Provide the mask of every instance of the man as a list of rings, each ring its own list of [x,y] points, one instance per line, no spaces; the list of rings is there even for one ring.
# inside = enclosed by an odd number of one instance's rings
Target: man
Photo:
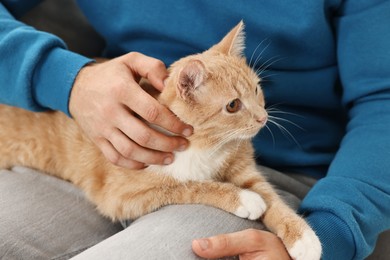
[[[30,29],[14,20],[32,5],[32,1],[1,1],[0,58],[0,101],[33,110],[55,109],[71,115],[112,162],[124,167],[137,168],[150,163],[169,163],[174,160],[172,151],[186,148],[187,143],[184,137],[191,134],[191,127],[183,124],[165,109],[140,90],[136,83],[139,76],[147,77],[157,89],[162,89],[166,71],[162,62],[169,64],[180,57],[206,49],[217,41],[242,18],[246,21],[248,61],[252,55],[260,59],[255,69],[267,69],[260,75],[264,78],[263,87],[269,107],[277,106],[284,114],[274,114],[294,124],[285,125],[292,137],[288,139],[275,129],[270,133],[263,131],[254,141],[260,163],[284,172],[297,173],[284,175],[265,169],[280,187],[286,180],[291,187],[296,182],[300,183],[291,193],[298,195],[306,180],[320,179],[301,203],[299,210],[304,214],[323,243],[323,259],[362,259],[370,253],[380,232],[389,228],[390,204],[390,177],[387,156],[390,150],[390,139],[387,134],[389,121],[390,104],[387,99],[390,88],[388,68],[390,64],[388,19],[389,1],[298,1],[293,5],[280,1],[242,3],[221,1],[172,2],[142,1],[91,2],[79,0],[79,5],[90,22],[106,40],[105,56],[115,59],[103,64],[92,64],[92,60],[68,51],[59,38]],[[215,234],[245,229],[238,233],[193,242],[194,251],[205,258],[241,254],[256,256],[261,253],[279,260],[286,256],[279,240],[270,233],[246,228],[253,227],[262,228],[257,224],[245,222],[205,207],[178,206],[166,208],[136,221],[130,227],[86,252],[83,257],[90,255],[104,257],[104,253],[113,254],[115,247],[125,251],[129,244],[125,239],[131,236],[141,243],[148,238],[139,234],[149,232],[152,223],[157,225],[157,219],[174,219],[178,222],[188,213],[200,212],[200,220],[207,215],[217,223],[181,223],[183,227],[210,230]],[[166,238],[167,248],[172,257],[183,258],[172,244],[182,245],[171,237],[183,238],[185,232],[195,237],[189,229],[173,234],[166,231],[180,224],[164,222],[168,227],[154,233]],[[183,136],[174,138],[163,136],[139,123],[133,113]],[[161,255],[164,248],[154,250],[138,246],[146,258],[152,254]],[[222,218],[231,231],[217,225]],[[294,196],[290,194],[285,199],[293,200]],[[227,246],[218,241],[230,241]],[[261,51],[256,52],[257,45]]]

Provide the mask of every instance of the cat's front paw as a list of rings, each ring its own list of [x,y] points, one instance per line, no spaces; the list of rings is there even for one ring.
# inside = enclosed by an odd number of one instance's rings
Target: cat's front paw
[[[322,249],[320,241],[314,232],[309,228],[308,227],[302,234],[301,238],[296,241],[288,251],[293,260],[319,260],[321,257]]]
[[[240,204],[236,211],[233,213],[236,215],[243,218],[247,218],[251,220],[259,219],[261,215],[265,212],[266,208],[266,204],[260,195],[252,191],[246,190],[242,190],[239,194],[240,200]]]

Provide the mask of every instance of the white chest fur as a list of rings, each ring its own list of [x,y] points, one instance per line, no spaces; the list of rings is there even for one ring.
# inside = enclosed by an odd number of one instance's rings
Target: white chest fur
[[[164,166],[156,165],[149,166],[147,169],[156,173],[171,176],[180,181],[185,181],[194,180],[199,181],[211,179],[215,176],[219,169],[224,163],[226,161],[227,153],[222,151],[201,150],[192,148],[190,148],[185,151],[176,153],[174,162],[172,164]]]

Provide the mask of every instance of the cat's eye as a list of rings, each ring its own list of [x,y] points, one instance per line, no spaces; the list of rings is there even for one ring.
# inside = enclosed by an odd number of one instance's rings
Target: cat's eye
[[[226,105],[226,108],[227,112],[232,113],[234,113],[240,110],[241,108],[241,101],[239,99],[235,99],[233,100]]]

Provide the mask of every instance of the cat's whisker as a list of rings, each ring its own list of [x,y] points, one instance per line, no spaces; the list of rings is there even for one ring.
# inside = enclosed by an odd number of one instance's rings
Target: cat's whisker
[[[216,140],[208,144],[214,147],[212,151],[210,152],[210,156],[211,156],[220,149],[223,145],[232,140],[232,137],[237,136],[239,136],[238,137],[242,135],[242,132],[244,132],[252,128],[253,127],[245,127],[247,128],[233,130],[219,134],[219,133],[213,136],[212,140]],[[239,139],[240,142],[243,140]],[[246,138],[242,139],[245,140]]]
[[[275,146],[275,139],[274,135],[271,130],[269,126],[265,125],[265,127],[269,132],[271,136],[273,141],[273,145]]]
[[[252,60],[259,47],[261,46],[265,39],[263,39],[256,47],[252,53],[252,54],[248,63],[250,66],[252,62]]]
[[[268,119],[269,117],[270,119],[276,121],[274,120],[279,120],[290,124],[293,125],[298,128],[302,130],[303,131],[305,131],[305,129],[300,126],[292,121],[284,118],[272,116],[270,115],[268,115]]]
[[[267,46],[265,46],[265,47],[260,53],[257,57],[254,64],[253,65],[253,66],[252,65],[252,61],[259,47],[267,40],[269,39],[267,38],[266,38],[262,40],[257,46],[253,52],[250,59],[249,63],[248,63],[250,66],[254,67],[256,64],[256,62],[259,56],[261,56],[263,52],[267,49],[270,44],[269,42]]]
[[[266,110],[268,114],[268,118],[269,118],[268,122],[276,126],[284,135],[289,137],[290,138],[300,147],[301,147],[299,143],[296,139],[287,128],[280,123],[276,122],[279,121],[284,122],[294,126],[295,127],[303,131],[307,131],[305,129],[296,123],[292,121],[285,118],[274,116],[276,114],[295,116],[297,117],[304,118],[304,117],[300,115],[295,113],[282,111],[275,107],[281,104],[279,102],[278,104],[274,104],[266,108]],[[271,130],[271,128],[266,125],[267,128],[272,136],[272,138],[275,144],[275,139]]]
[[[260,77],[260,74],[259,76],[261,79],[260,83],[261,82],[265,82],[272,81],[268,78],[271,78],[275,76],[279,75],[279,73],[273,73],[271,74],[270,74]]]
[[[218,151],[222,146],[231,140],[233,136],[237,135],[242,130],[233,130],[228,132],[222,133],[224,134],[220,136],[216,135],[217,137],[215,142],[214,143],[210,143],[214,146],[214,148],[211,153],[211,155]]]
[[[278,102],[280,103],[276,103],[271,105],[267,107],[267,111],[269,109],[271,109],[280,110],[276,108],[277,106],[282,105],[283,105],[283,102]]]
[[[270,119],[267,121],[275,125],[285,136],[290,138],[294,141],[297,146],[301,147],[301,146],[294,136],[292,135],[290,131],[287,130],[287,128],[280,124]]]
[[[212,137],[216,137],[217,139],[221,138],[228,139],[236,134],[241,131],[245,129],[232,129],[234,130],[230,130],[226,132],[218,133],[214,133],[216,134]]]
[[[268,59],[259,66],[257,67],[256,71],[255,71],[257,75],[260,75],[259,71],[263,71],[274,63],[274,61],[273,60],[279,56],[275,56],[273,57],[272,57]]]
[[[255,71],[257,75],[261,76],[261,74],[271,66],[280,61],[284,59],[286,59],[282,57],[278,58],[280,56],[275,56],[270,58],[266,61],[260,66],[258,67],[256,71]],[[266,63],[270,62],[269,63],[269,64]],[[276,60],[273,60],[274,59]]]
[[[270,46],[271,42],[270,40],[269,42],[260,53],[254,62],[254,64],[250,67],[254,68],[257,67],[258,62],[261,60],[262,56],[261,56],[266,50],[269,46]]]
[[[219,151],[221,147],[229,141],[229,139],[225,138],[226,139],[222,139],[222,141],[218,140],[218,139],[215,141],[209,143],[213,148],[210,152],[210,156],[212,156],[217,152]]]
[[[235,148],[234,155],[238,154],[237,153],[240,149],[241,144],[244,140],[243,139],[239,139],[237,143]]]
[[[275,114],[279,114],[290,115],[302,118],[306,118],[305,117],[296,113],[288,112],[280,110],[274,107],[274,105],[269,107],[265,110],[270,114],[270,113]]]

